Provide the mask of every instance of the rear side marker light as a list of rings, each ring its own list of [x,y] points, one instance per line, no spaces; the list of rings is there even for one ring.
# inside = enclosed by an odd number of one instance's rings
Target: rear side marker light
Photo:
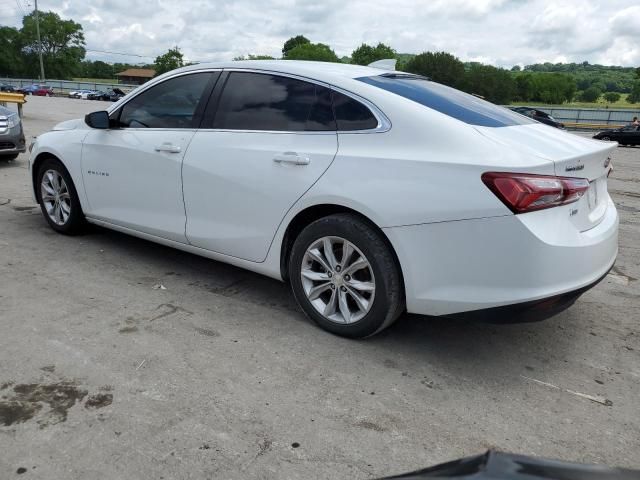
[[[572,203],[578,201],[589,188],[589,180],[584,178],[562,177],[530,174],[497,172],[487,172],[482,175],[482,181],[510,210],[516,214],[539,210]]]

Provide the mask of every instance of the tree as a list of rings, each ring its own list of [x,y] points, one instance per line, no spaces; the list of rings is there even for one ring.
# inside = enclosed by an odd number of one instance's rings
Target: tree
[[[20,76],[24,67],[21,51],[22,46],[21,43],[20,33],[17,29],[12,27],[2,26],[0,29],[0,76]]]
[[[620,100],[621,96],[619,93],[615,92],[606,92],[604,95],[604,99],[609,103],[614,103]]]
[[[501,104],[506,104],[511,102],[516,92],[516,83],[508,71],[491,66],[474,63],[466,73],[463,88],[467,92],[481,96],[491,102]]]
[[[45,74],[50,78],[70,78],[81,70],[81,62],[85,55],[85,41],[82,26],[72,20],[63,20],[55,12],[40,12],[39,17],[41,44]],[[20,32],[22,44],[22,52],[24,56],[26,73],[33,77],[39,76],[38,44],[37,39],[35,14],[31,13],[23,18],[23,25]]]
[[[389,46],[379,42],[375,47],[363,43],[363,44],[354,50],[351,55],[351,59],[350,64],[367,65],[376,61],[386,59],[392,59],[396,58],[396,51]]]
[[[327,45],[320,43],[314,44],[310,43],[307,43],[296,46],[287,53],[286,60],[307,60],[329,62],[340,62],[334,51]]]
[[[291,50],[301,45],[308,44],[312,43],[308,39],[302,35],[298,35],[291,38],[286,41],[283,46],[282,51],[283,58],[286,58]]]
[[[180,67],[184,66],[183,54],[179,50],[178,46],[173,47],[175,48],[170,49],[165,53],[155,58],[155,66],[156,76],[157,76]]]
[[[640,103],[640,80],[635,82],[632,88],[631,92],[627,97],[626,101],[629,103]],[[640,77],[640,69],[638,69],[638,73]]]
[[[464,83],[465,68],[463,63],[457,57],[445,52],[425,52],[411,58],[404,67],[405,71],[429,77],[436,82],[458,88]]]
[[[522,70],[520,66],[518,65],[514,65],[511,69],[512,72],[520,72]]]
[[[550,104],[559,104],[571,101],[575,95],[576,89],[576,82],[570,75],[559,73],[553,73],[541,72],[533,74],[532,80],[533,80],[532,100]]]
[[[596,87],[589,87],[589,88],[583,91],[580,95],[580,100],[586,102],[596,102],[602,93],[600,89]]]

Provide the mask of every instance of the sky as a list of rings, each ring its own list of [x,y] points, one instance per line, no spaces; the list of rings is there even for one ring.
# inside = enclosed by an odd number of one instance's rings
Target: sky
[[[39,0],[40,10],[52,10],[83,25],[88,51],[86,58],[111,62],[151,63],[156,56],[177,44],[189,61],[210,61],[227,60],[246,54],[266,54],[279,57],[284,40],[301,33],[312,41],[329,44],[339,56],[349,55],[359,44],[383,42],[401,53],[419,53],[423,51],[447,51],[466,61],[476,61],[504,67],[545,62],[587,62],[609,65],[640,66],[640,0],[285,0]],[[0,0],[0,24],[20,26],[22,13],[20,7],[27,11],[32,10],[33,0]],[[125,53],[131,56],[101,53],[97,51]]]

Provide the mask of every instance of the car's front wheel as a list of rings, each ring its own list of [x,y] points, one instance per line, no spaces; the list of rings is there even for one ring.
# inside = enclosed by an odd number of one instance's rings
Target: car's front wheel
[[[37,193],[42,212],[49,225],[57,232],[71,235],[81,233],[85,226],[85,219],[73,181],[63,164],[55,159],[47,159],[41,165],[38,171],[37,182]]]
[[[612,139],[608,136],[604,136],[600,138],[602,139],[601,140],[605,141],[609,141]]]
[[[335,334],[352,338],[361,338],[375,334],[393,323],[404,309],[404,296],[401,275],[394,255],[382,236],[374,227],[354,214],[336,214],[319,219],[307,226],[295,240],[289,260],[289,277],[294,295],[304,312],[322,328]]]

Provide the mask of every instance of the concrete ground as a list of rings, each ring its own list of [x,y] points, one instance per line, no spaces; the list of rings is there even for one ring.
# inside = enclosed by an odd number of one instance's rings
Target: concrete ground
[[[640,263],[640,147],[616,150],[610,188],[621,217],[619,258],[611,274],[564,313],[541,323],[499,326],[405,315],[391,329],[367,341],[348,341],[320,331],[301,314],[284,284],[220,263],[98,228],[83,237],[60,236],[49,228],[31,199],[26,155],[0,167],[0,478],[85,479],[204,479],[369,478],[398,473],[481,452],[489,448],[574,461],[640,468]],[[60,121],[102,108],[104,103],[60,98],[30,98],[24,112],[27,137],[41,133]]]

